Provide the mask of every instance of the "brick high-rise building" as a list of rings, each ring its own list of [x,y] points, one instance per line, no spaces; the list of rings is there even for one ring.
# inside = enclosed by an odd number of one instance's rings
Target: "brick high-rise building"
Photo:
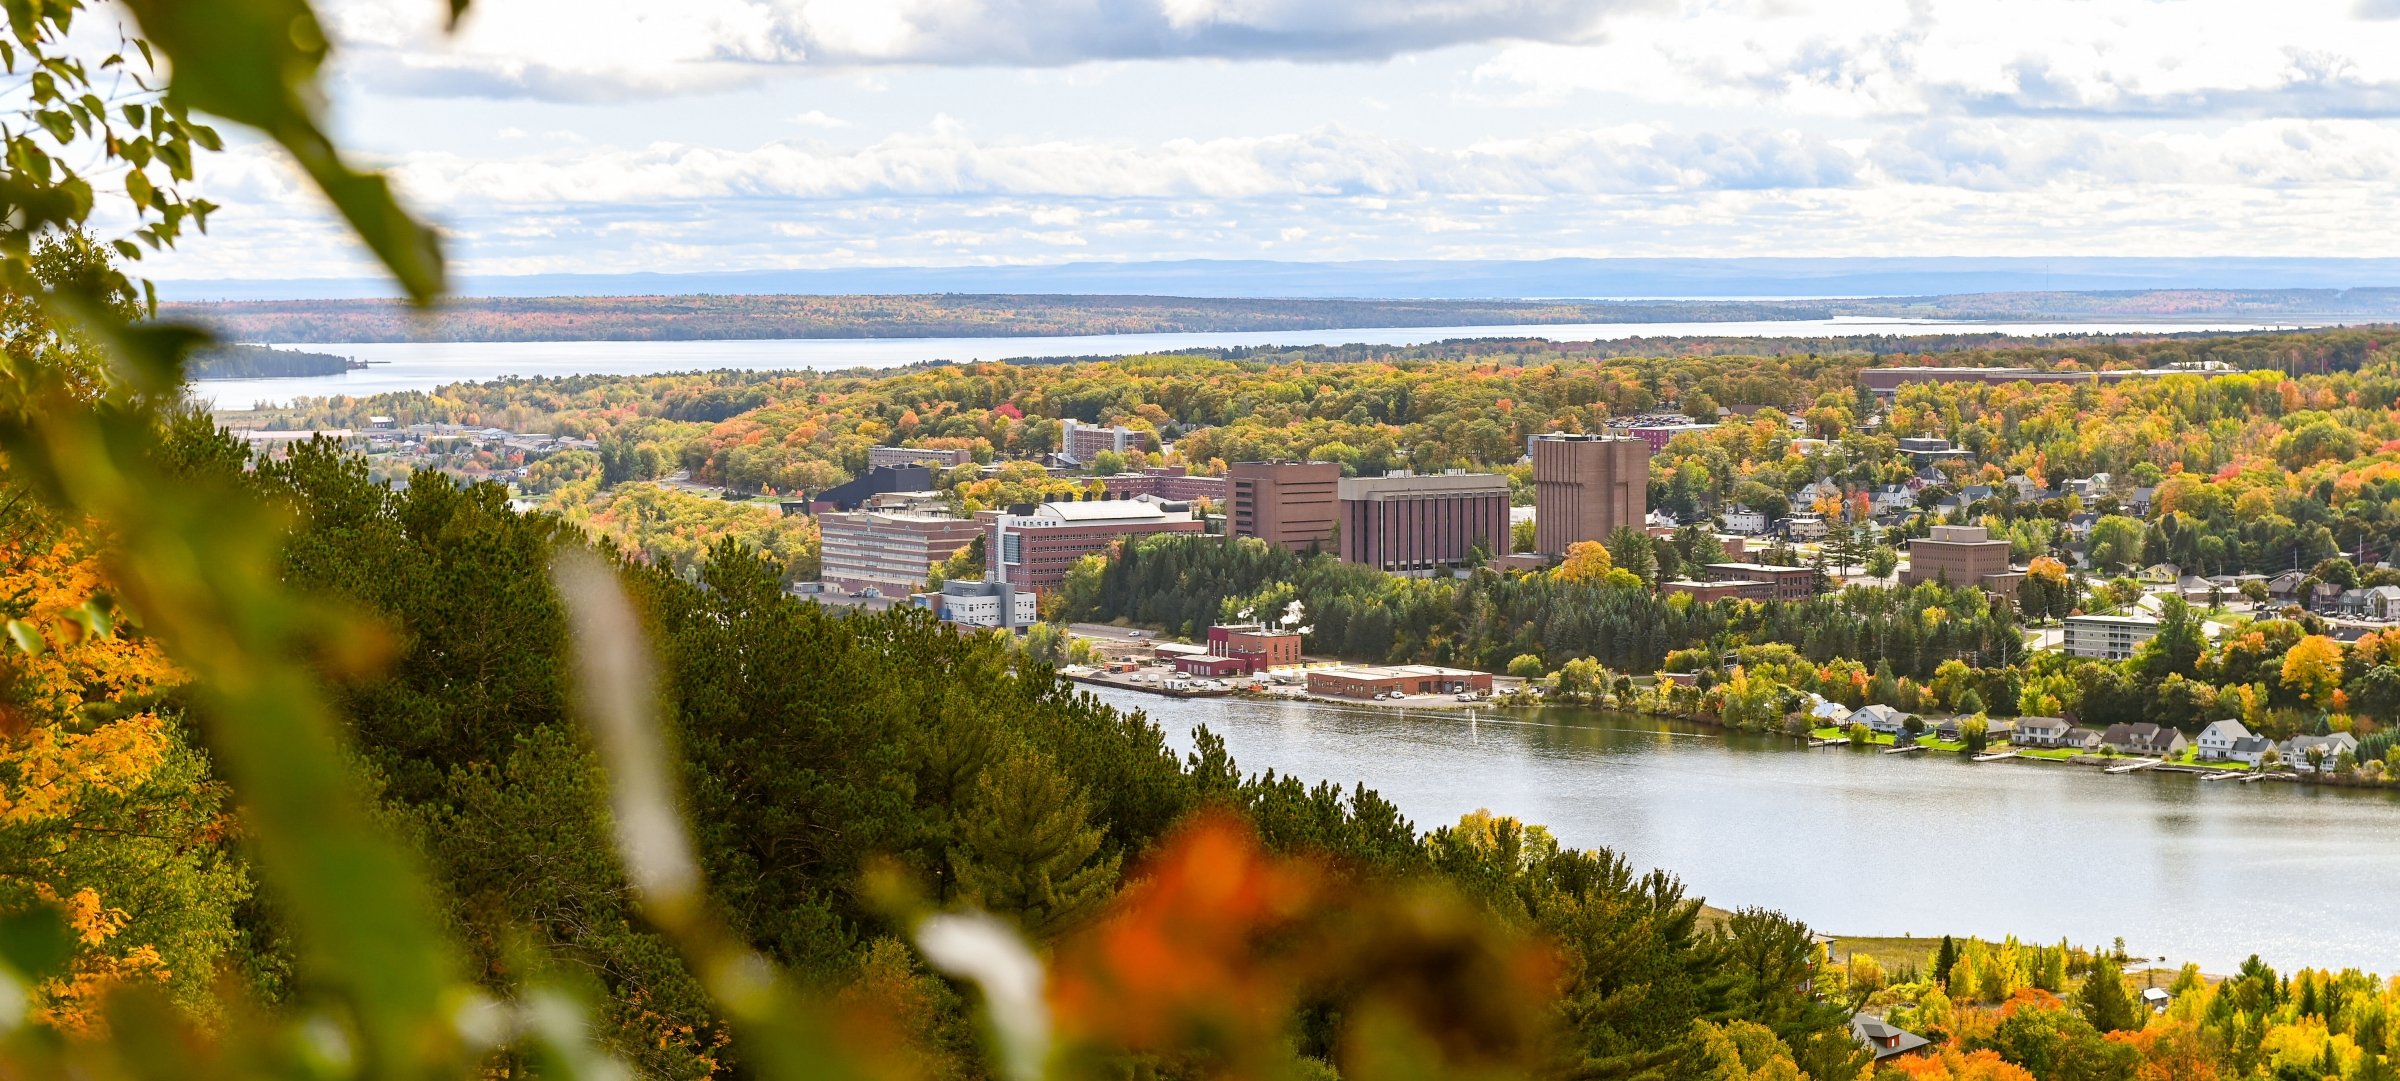
[[[1990,536],[1988,528],[1982,526],[1944,525],[1931,527],[1930,536],[1909,541],[1909,566],[1899,576],[1899,583],[1912,586],[1927,581],[1940,582],[1953,587],[1976,586],[2013,600],[2020,575],[2012,570],[2010,541]]]
[[[1478,545],[1489,555],[1505,555],[1509,539],[1509,487],[1506,477],[1457,471],[1419,476],[1402,471],[1382,477],[1342,479],[1338,484],[1340,511],[1339,538],[1341,559],[1395,573],[1430,574],[1465,565]]]
[[[1234,463],[1227,472],[1230,481],[1228,531],[1233,537],[1256,537],[1300,553],[1332,543],[1340,513],[1340,467],[1332,463],[1270,461]]]
[[[1618,527],[1644,527],[1651,446],[1641,438],[1552,433],[1530,439],[1536,497],[1536,552],[1551,556],[1562,556],[1573,543],[1605,540]]]

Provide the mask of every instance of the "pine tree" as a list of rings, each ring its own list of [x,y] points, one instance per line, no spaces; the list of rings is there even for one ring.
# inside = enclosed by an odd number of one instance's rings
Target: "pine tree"
[[[2095,961],[2093,969],[2076,994],[2076,1008],[2100,1032],[2126,1031],[2141,1028],[2142,1022],[2138,1009],[2132,997],[2127,991],[2121,968],[2113,958],[2103,957]]]
[[[1087,802],[1041,753],[1025,747],[1006,757],[985,774],[963,812],[949,859],[964,899],[994,913],[1014,918],[1030,934],[1043,939],[1067,928],[1104,905],[1116,888],[1118,858],[1097,859],[1104,831],[1090,824]]]
[[[1945,933],[1934,961],[1933,976],[1937,983],[1947,984],[1952,969],[1958,960],[1959,952],[1954,939]]]

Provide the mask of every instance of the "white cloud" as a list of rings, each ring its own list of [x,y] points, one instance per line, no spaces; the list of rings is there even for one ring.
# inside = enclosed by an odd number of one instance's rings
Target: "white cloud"
[[[489,0],[474,6],[459,35],[442,34],[434,4],[385,0],[328,0],[326,18],[352,77],[385,91],[422,95],[617,100],[662,92],[715,89],[754,80],[764,68],[789,67],[828,70],[884,65],[1051,67],[1092,61],[1185,58],[1363,60],[1468,43],[1515,40],[1582,41],[1595,39],[1604,16],[1654,0],[682,0],[665,6],[644,0]]]
[[[1628,13],[1597,43],[1513,45],[1480,67],[1475,78],[1487,88],[1551,99],[1569,93],[1598,92],[1652,101],[1731,107],[1765,106],[1794,115],[1851,116],[1959,112],[1978,114],[2054,113],[2099,115],[2400,116],[2400,23],[2361,21],[2352,0],[2182,0],[1807,0],[1684,0],[1678,10]]]

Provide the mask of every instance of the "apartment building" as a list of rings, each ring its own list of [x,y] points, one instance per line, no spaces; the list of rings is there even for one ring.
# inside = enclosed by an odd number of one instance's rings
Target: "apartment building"
[[[1123,454],[1144,450],[1147,442],[1141,432],[1121,426],[1097,426],[1069,419],[1061,421],[1060,451],[1078,463],[1088,466],[1103,450]]]
[[[1763,600],[1804,600],[1815,594],[1817,571],[1808,567],[1791,567],[1741,562],[1710,563],[1703,568],[1710,581],[1720,583],[1763,583],[1768,587],[1763,597],[1754,591],[1744,595]]]
[[[2158,634],[2159,620],[2146,616],[2106,615],[2075,615],[2064,619],[2064,650],[2070,656],[2115,661],[2129,659],[2144,641]]]

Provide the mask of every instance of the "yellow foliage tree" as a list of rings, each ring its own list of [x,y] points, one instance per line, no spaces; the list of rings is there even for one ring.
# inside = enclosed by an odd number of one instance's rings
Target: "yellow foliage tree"
[[[1551,573],[1558,579],[1572,582],[1597,583],[1605,580],[1614,566],[1613,559],[1605,546],[1598,541],[1581,541],[1570,545],[1562,561]]]
[[[0,596],[7,596],[6,646],[0,646],[0,868],[0,908],[46,905],[63,913],[76,946],[68,969],[38,986],[32,1015],[63,1030],[90,1031],[100,997],[129,982],[166,983],[187,1006],[204,1002],[215,961],[234,940],[230,910],[248,893],[246,879],[219,850],[227,829],[204,765],[159,704],[184,678],[151,641],[110,621],[105,576],[84,534],[23,515],[0,544]]]
[[[2284,658],[2280,674],[2285,685],[2294,689],[2304,701],[2320,708],[2329,708],[2340,682],[2342,667],[2342,647],[2331,638],[2320,635],[2309,635],[2293,645]]]

